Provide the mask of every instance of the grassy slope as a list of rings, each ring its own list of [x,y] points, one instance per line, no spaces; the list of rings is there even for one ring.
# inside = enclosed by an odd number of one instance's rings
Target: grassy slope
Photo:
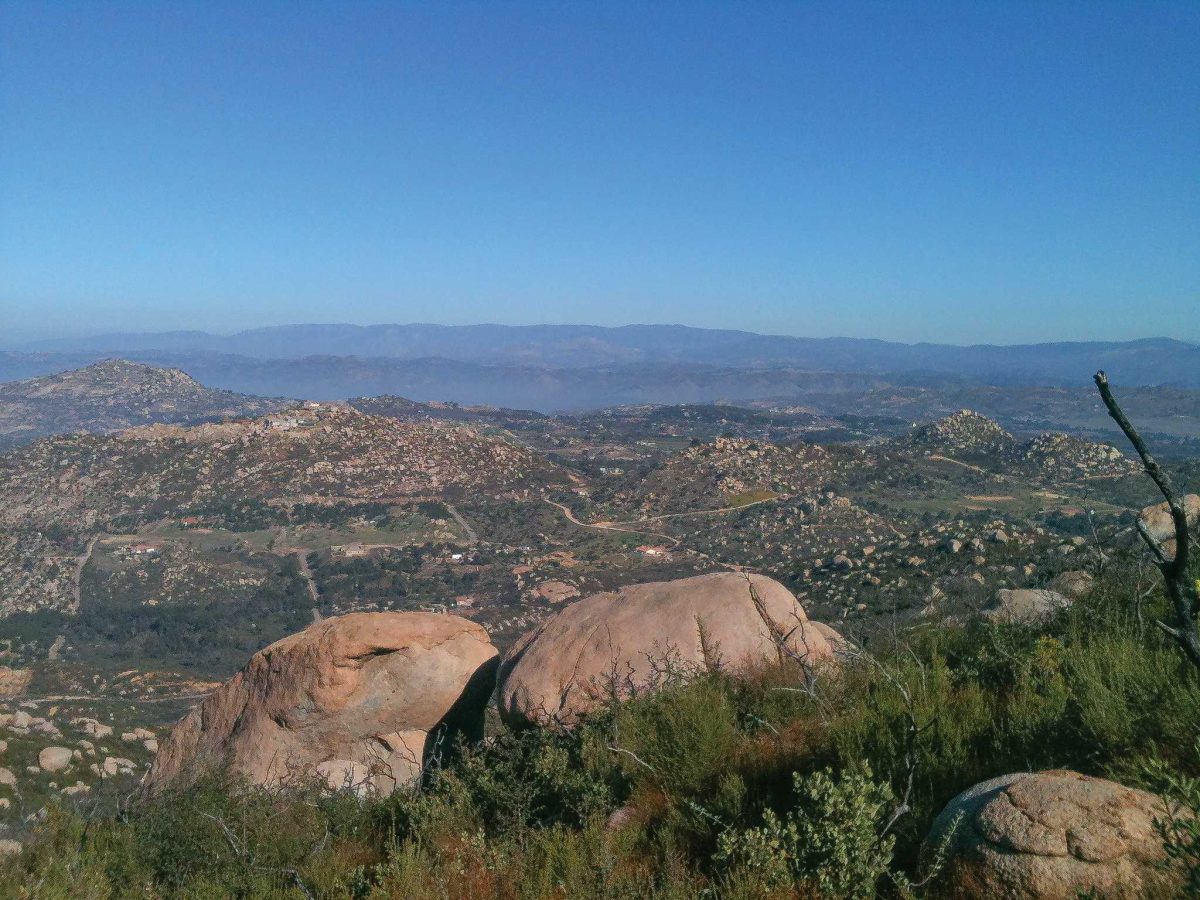
[[[1129,606],[1137,575],[1132,560],[1123,560],[1101,579],[1092,594],[1047,626],[1034,628],[941,625],[870,647],[872,656],[846,661],[840,674],[807,687],[802,671],[782,666],[739,681],[714,672],[695,674],[661,693],[620,704],[573,734],[511,733],[499,727],[488,746],[463,749],[418,792],[365,803],[349,796],[273,796],[212,783],[125,810],[53,808],[23,856],[0,869],[0,894],[52,896],[241,895],[459,897],[694,897],[791,897],[896,894],[896,884],[921,874],[919,846],[932,818],[951,797],[976,781],[1013,771],[1065,767],[1141,784],[1148,759],[1161,758],[1177,771],[1200,774],[1193,746],[1200,717],[1200,677],[1152,627],[1139,627]],[[786,818],[827,838],[818,851],[757,853],[773,815]],[[909,757],[915,761],[909,812],[899,819],[890,839],[876,845],[874,837],[906,789]],[[622,825],[604,824],[619,809]],[[1148,620],[1162,600],[1149,599]]]

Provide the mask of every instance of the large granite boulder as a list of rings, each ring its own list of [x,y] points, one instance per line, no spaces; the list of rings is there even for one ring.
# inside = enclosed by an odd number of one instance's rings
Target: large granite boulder
[[[941,896],[960,898],[994,897],[1015,900],[1071,900],[1084,895],[1111,898],[1171,896],[1175,876],[1160,866],[1166,855],[1152,821],[1166,812],[1159,797],[1109,781],[1067,771],[1010,774],[978,784],[954,798],[936,818],[926,843],[925,854],[946,843],[947,868],[939,878]]]
[[[718,573],[666,582],[647,583],[589,596],[568,607],[519,640],[502,661],[498,697],[501,714],[512,724],[571,724],[613,696],[622,697],[661,684],[664,668],[687,671],[717,665],[731,671],[792,657],[815,664],[830,660],[843,639],[830,627],[810,621],[798,601],[784,586],[769,577],[739,573]]]
[[[493,689],[498,654],[481,625],[458,617],[425,612],[354,613],[321,621],[258,652],[246,667],[177,723],[161,745],[144,784],[152,792],[189,780],[210,769],[222,769],[256,784],[274,787],[317,776],[335,787],[347,786],[386,793],[419,777],[435,736],[444,747],[459,731],[472,738],[482,736],[484,710]]]
[[[1151,535],[1163,545],[1169,555],[1173,557],[1175,550],[1175,535],[1174,524],[1168,503],[1164,502],[1146,507],[1139,513],[1139,518]],[[1183,502],[1186,518],[1193,540],[1200,536],[1195,532],[1200,526],[1200,495],[1190,494],[1183,497]]]
[[[1066,597],[1052,590],[1038,589],[1000,589],[996,594],[991,605],[982,611],[982,615],[990,621],[995,622],[1028,624],[1046,620],[1057,611],[1070,605],[1071,601]]]

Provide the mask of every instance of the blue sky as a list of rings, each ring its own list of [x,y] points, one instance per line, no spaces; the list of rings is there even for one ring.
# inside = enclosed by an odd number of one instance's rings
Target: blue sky
[[[1200,3],[487,3],[4,3],[0,20],[0,346],[56,334],[194,327],[218,331],[289,322],[671,322],[813,336],[843,335],[962,343],[1168,336],[1200,341]]]

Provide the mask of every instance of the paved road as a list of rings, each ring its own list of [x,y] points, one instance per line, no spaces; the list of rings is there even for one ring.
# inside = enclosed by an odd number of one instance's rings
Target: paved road
[[[793,499],[796,494],[781,494],[767,497],[734,506],[705,510],[698,510],[659,515],[624,522],[612,523],[618,525],[633,525],[648,522],[677,518],[727,514],[762,504]]]
[[[52,661],[57,660],[60,652],[66,643],[66,638],[64,634],[59,634],[49,648],[47,655],[47,660]]]
[[[297,560],[300,574],[306,584],[309,595],[314,607],[319,606],[319,596],[312,573],[307,560],[308,551],[301,549],[296,549],[292,551]]]
[[[471,525],[452,504],[444,503],[447,509],[455,520],[464,531],[468,539],[469,544],[473,545],[479,543],[479,538],[477,533]]]
[[[82,575],[85,568],[90,559],[96,544],[100,540],[100,535],[95,535],[89,541],[84,552],[77,560],[73,576],[72,586],[74,605],[76,610],[80,609],[81,599],[81,585]]]
[[[642,535],[652,537],[660,538],[671,542],[672,547],[677,547],[682,541],[678,538],[662,533],[629,528],[620,526],[627,523],[587,523],[577,519],[568,507],[547,498],[543,498],[546,503],[560,510],[569,521],[580,527],[609,531]]]

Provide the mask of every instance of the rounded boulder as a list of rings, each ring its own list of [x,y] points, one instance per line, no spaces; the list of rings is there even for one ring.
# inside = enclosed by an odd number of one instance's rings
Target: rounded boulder
[[[800,603],[782,584],[766,576],[737,573],[717,573],[665,582],[645,583],[593,595],[574,603],[516,642],[501,664],[498,700],[501,713],[510,724],[570,725],[614,697],[625,697],[662,684],[673,673],[689,673],[711,666],[733,671],[790,658],[814,665],[831,659],[843,640],[831,627],[810,621]]]
[[[1071,601],[1066,597],[1052,590],[1040,589],[1000,589],[996,594],[991,605],[982,611],[984,617],[993,623],[1036,623],[1050,618],[1057,611],[1070,605]]]
[[[332,786],[384,793],[417,780],[434,749],[451,746],[457,733],[472,739],[482,737],[484,711],[493,688],[498,654],[481,625],[459,617],[425,612],[354,613],[321,621],[258,652],[242,670],[177,723],[160,745],[144,784],[149,793],[190,781],[216,768],[258,785],[277,787],[316,777]]]
[[[1170,895],[1173,876],[1160,866],[1165,857],[1161,840],[1154,827],[1153,820],[1166,814],[1159,797],[1109,781],[1067,771],[1010,774],[975,785],[952,800],[935,820],[925,846],[927,856],[945,846],[946,870],[939,876],[940,896],[959,898],[1002,897],[1012,900],[1070,900],[1083,895],[1123,898]]]
[[[38,765],[44,772],[59,772],[69,767],[72,761],[72,749],[58,746],[49,746],[42,749],[38,755]]]

